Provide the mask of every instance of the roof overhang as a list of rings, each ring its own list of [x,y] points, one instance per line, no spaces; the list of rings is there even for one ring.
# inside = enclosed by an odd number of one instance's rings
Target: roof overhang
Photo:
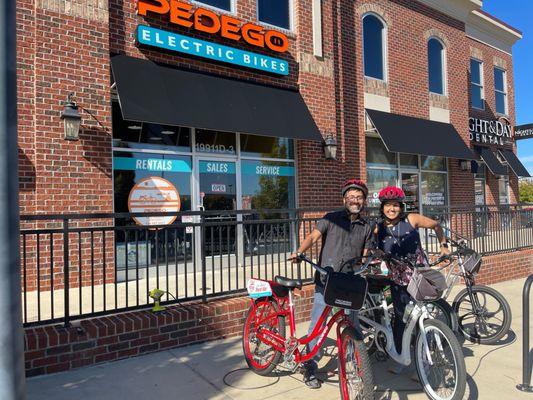
[[[466,23],[466,35],[471,38],[486,44],[496,49],[512,55],[512,48],[515,43],[522,38],[522,33],[518,30],[506,24],[487,13],[480,10],[474,10],[470,15]]]
[[[465,22],[467,21],[469,15],[472,11],[480,9],[482,5],[482,0],[449,0],[445,1],[441,0],[419,0],[420,3],[424,4],[449,16],[460,21]]]

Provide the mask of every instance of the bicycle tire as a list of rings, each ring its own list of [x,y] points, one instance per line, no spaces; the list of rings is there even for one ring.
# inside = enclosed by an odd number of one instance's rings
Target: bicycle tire
[[[450,304],[442,298],[431,302],[428,304],[433,306],[439,311],[435,312],[429,312],[432,318],[439,320],[445,323],[454,333],[458,331],[458,325],[457,316],[454,310]]]
[[[463,352],[457,338],[448,326],[440,320],[430,319],[424,320],[424,327],[425,333],[419,330],[416,337],[415,350],[415,363],[420,382],[427,396],[433,400],[459,400],[463,399],[465,392],[467,375]],[[429,380],[428,375],[423,367],[426,348],[421,335],[433,330],[439,332],[446,339],[454,364],[456,377],[455,382],[454,389],[451,395],[444,397],[437,395]],[[433,363],[432,368],[438,365],[440,360],[433,354]],[[434,342],[437,347],[439,342],[437,340],[428,344],[431,348]],[[445,371],[449,374],[449,368]],[[446,384],[450,381],[446,379]],[[440,342],[442,345],[442,338]]]
[[[253,342],[254,345],[264,345],[274,351],[273,354],[262,364],[253,357],[258,348],[258,347],[254,350],[250,347],[251,341],[257,341],[254,333],[256,329],[252,325],[257,314],[261,309],[263,307],[272,308],[275,313],[279,312],[278,304],[273,300],[269,298],[267,299],[257,299],[247,312],[243,329],[242,343],[245,360],[249,368],[258,375],[264,376],[270,374],[277,366],[282,355],[282,353],[263,343]],[[285,318],[281,316],[278,316],[275,327],[273,326],[268,327],[267,329],[276,329],[276,333],[285,338]]]
[[[464,320],[467,314],[463,315],[462,310],[471,309],[472,307],[463,306],[461,309],[461,305],[465,303],[470,303],[470,299],[468,295],[468,288],[461,290],[455,298],[452,307],[457,316],[458,324],[458,329],[465,338],[471,342],[482,344],[494,344],[509,332],[512,319],[512,314],[511,309],[506,299],[496,290],[490,287],[482,285],[475,285],[471,287],[474,296],[480,293],[493,297],[499,304],[503,312],[503,319],[501,327],[493,334],[485,336],[482,336],[477,329],[473,332],[465,326]]]
[[[338,361],[339,387],[342,400],[373,400],[375,391],[374,388],[374,381],[372,368],[366,346],[352,327],[346,327],[341,334],[341,348],[338,349]],[[358,389],[352,397],[353,391],[349,388],[356,385]]]

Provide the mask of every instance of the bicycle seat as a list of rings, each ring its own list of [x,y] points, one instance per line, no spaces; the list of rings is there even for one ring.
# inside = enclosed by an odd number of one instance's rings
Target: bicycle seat
[[[274,279],[276,283],[280,285],[291,289],[296,288],[301,289],[302,287],[302,281],[299,279],[291,279],[284,277],[280,276],[276,276]]]

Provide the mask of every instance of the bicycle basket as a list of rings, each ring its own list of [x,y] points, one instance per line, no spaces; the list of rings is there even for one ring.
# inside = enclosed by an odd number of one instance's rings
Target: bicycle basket
[[[366,297],[368,285],[366,280],[360,276],[337,272],[333,272],[327,275],[324,293],[324,297],[325,303],[331,306],[345,308],[353,310],[359,310],[363,306],[365,297]]]
[[[476,253],[473,253],[467,256],[466,256],[463,262],[463,266],[466,272],[470,274],[476,274],[480,269],[482,262],[482,258],[480,254]]]
[[[412,276],[407,288],[408,293],[417,301],[432,301],[440,298],[447,287],[445,276],[440,272],[434,269],[427,267],[422,267],[420,268],[415,268]]]

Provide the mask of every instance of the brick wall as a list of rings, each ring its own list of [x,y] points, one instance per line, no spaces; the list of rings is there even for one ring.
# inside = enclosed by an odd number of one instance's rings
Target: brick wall
[[[80,323],[81,331],[75,327],[64,328],[60,325],[31,328],[25,328],[25,361],[27,376],[32,376],[62,371],[89,365],[136,356],[151,352],[222,338],[241,335],[246,311],[250,304],[250,299],[243,297],[212,301],[206,304],[198,303],[168,307],[164,313],[154,314],[148,310],[124,313],[84,320]],[[492,284],[501,281],[526,277],[533,272],[533,249],[518,252],[485,257],[477,282],[481,284]],[[313,285],[305,286],[295,299],[297,314],[297,322],[307,322],[312,304]]]
[[[113,212],[111,143],[110,80],[108,10],[104,3],[94,0],[75,2],[69,0],[49,1],[45,0],[29,1],[17,1],[17,75],[20,214],[31,214]],[[56,287],[63,287],[62,258],[58,250],[62,244],[61,235],[44,236],[38,246],[34,235],[21,240],[21,252],[27,256],[22,282],[28,292],[37,288],[37,262],[40,264],[40,290],[50,289],[52,276]],[[63,121],[59,118],[64,106],[60,103],[66,100],[69,93],[73,93],[75,101],[88,112],[81,109],[82,123],[79,141],[64,141]],[[21,221],[21,228],[61,228],[61,221],[48,221],[40,223]],[[100,259],[102,246],[92,247],[85,238],[81,249],[86,259],[93,248]],[[54,259],[50,256],[52,246],[56,249]],[[72,251],[70,260],[78,260]],[[83,267],[85,276],[89,269]],[[42,257],[37,261],[38,251]],[[99,122],[90,116],[90,111]]]
[[[42,0],[27,2],[23,0],[17,2],[18,133],[20,172],[20,214],[80,212],[112,212],[110,108],[109,44],[107,18],[107,9],[100,9],[98,0],[88,0],[74,4],[69,0],[51,2]],[[85,112],[80,110],[83,118],[79,141],[67,141],[63,139],[63,123],[59,116],[63,108],[60,102],[66,100],[68,93],[73,93],[76,101],[95,115],[105,129]]]
[[[81,321],[80,329],[73,327],[51,326],[25,329],[25,353],[27,376],[31,376],[62,371],[87,365],[130,357],[160,350],[232,336],[241,335],[246,311],[250,305],[249,298],[241,297],[210,302],[206,304],[198,303],[169,307],[162,313],[154,314],[148,310],[124,313]],[[305,321],[310,313],[313,290],[313,286],[306,286],[295,299],[298,322]]]

